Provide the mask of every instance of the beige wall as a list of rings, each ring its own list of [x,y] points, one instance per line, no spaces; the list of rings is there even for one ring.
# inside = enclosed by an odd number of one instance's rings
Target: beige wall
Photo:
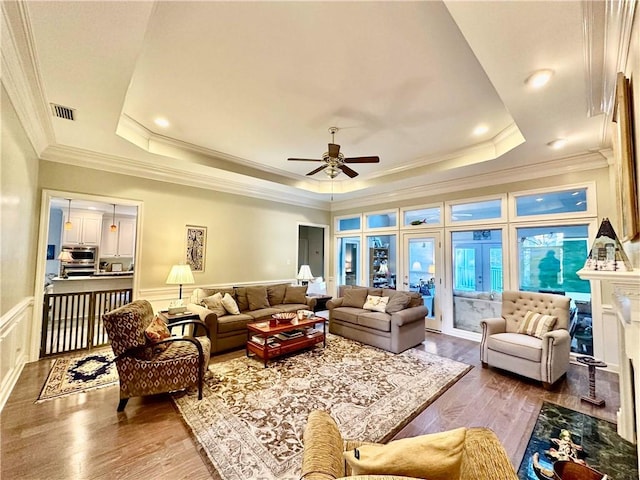
[[[0,180],[0,246],[1,252],[0,283],[0,316],[4,314],[28,297],[33,297],[35,269],[35,249],[37,242],[37,228],[39,213],[39,205],[37,185],[38,173],[38,160],[36,154],[29,141],[3,86],[1,96],[2,134]]]
[[[223,284],[289,279],[296,276],[298,223],[329,224],[329,214],[323,211],[213,191],[76,167],[41,160],[39,187],[48,189],[124,198],[143,202],[141,258],[136,268],[140,276],[140,289],[167,288],[165,281],[171,266],[184,260],[185,225],[207,226],[208,230],[205,272],[194,274],[196,285]]]

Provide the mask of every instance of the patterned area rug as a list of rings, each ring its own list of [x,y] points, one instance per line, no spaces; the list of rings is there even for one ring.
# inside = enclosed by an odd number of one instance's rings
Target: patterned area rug
[[[635,446],[618,436],[615,424],[552,403],[544,402],[518,471],[519,480],[553,480],[553,463],[559,459],[567,460],[569,456],[579,463],[583,463],[614,480],[638,480],[637,453]]]
[[[223,480],[274,479],[298,479],[303,445],[303,430],[309,413],[315,409],[327,410],[335,418],[344,437],[375,441],[387,441],[467,372],[470,366],[415,349],[397,355],[329,334],[327,348],[318,347],[270,362],[265,369],[260,359],[243,357],[210,366],[211,376],[206,383],[203,400],[192,394],[177,394],[172,397],[212,466],[213,476]]]
[[[85,352],[56,359],[51,369],[38,398],[35,403],[39,403],[45,401],[116,384],[118,380],[117,370],[113,358],[112,349],[108,347],[93,351],[89,353]]]

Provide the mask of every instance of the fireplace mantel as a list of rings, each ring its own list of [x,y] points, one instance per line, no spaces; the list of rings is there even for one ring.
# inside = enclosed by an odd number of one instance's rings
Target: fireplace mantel
[[[637,443],[637,437],[640,430],[640,269],[635,269],[631,271],[595,271],[583,269],[577,272],[579,277],[586,280],[602,282],[611,285],[613,291],[612,296],[612,304],[618,318],[619,361],[620,409],[617,415],[617,427],[619,435],[629,441],[638,444],[638,456],[640,465],[640,443]]]

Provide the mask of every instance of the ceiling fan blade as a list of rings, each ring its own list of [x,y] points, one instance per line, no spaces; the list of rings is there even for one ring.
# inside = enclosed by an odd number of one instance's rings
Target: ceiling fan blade
[[[306,174],[308,176],[314,175],[315,174],[321,171],[325,168],[326,168],[326,165],[323,165],[319,167]]]
[[[323,160],[319,159],[311,159],[293,158],[289,158],[286,160],[291,161],[308,161],[319,162]]]
[[[368,156],[366,157],[358,157],[346,158],[344,159],[344,163],[379,163],[380,161],[379,157],[377,156]]]
[[[328,150],[329,156],[333,158],[337,158],[340,150],[340,145],[331,143],[329,143],[328,146]]]
[[[353,178],[357,176],[359,174],[349,167],[345,165],[338,165],[338,169],[339,168],[347,175],[351,178]]]

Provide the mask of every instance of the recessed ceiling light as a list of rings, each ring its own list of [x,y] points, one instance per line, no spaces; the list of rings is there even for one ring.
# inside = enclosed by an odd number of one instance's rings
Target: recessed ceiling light
[[[541,197],[537,197],[539,198],[536,198],[537,203],[538,202],[541,202],[545,199]]]
[[[584,201],[580,201],[576,203],[576,206],[579,206],[585,203]]]
[[[580,192],[578,191],[575,192],[574,193],[573,191],[572,196],[576,196],[580,194]]]
[[[162,117],[159,117],[154,120],[154,122],[155,124],[163,128],[167,128],[170,124],[168,120],[167,119]]]
[[[477,126],[476,126],[472,132],[474,136],[480,136],[488,132],[489,129],[487,125],[482,124]]]
[[[568,140],[560,138],[562,139],[557,139],[550,142],[547,145],[553,149],[560,149],[566,146]]]
[[[540,88],[547,84],[553,75],[554,71],[550,69],[543,69],[535,72],[528,77],[525,81],[526,85],[536,89]]]

